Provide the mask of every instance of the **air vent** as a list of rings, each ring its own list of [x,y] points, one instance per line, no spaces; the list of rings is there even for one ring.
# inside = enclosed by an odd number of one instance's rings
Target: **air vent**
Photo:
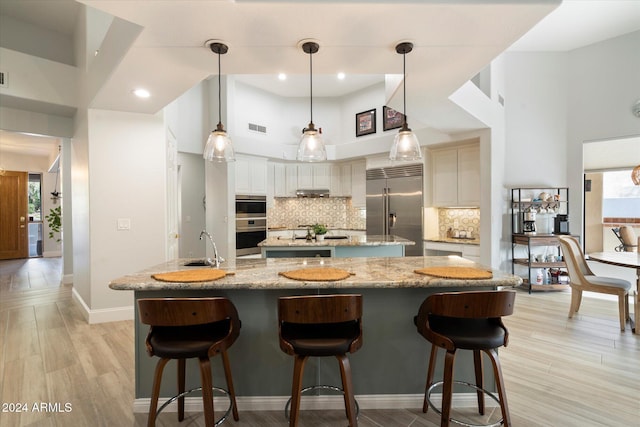
[[[261,133],[265,133],[266,135],[267,131],[266,126],[262,126],[257,124],[249,123],[248,126],[249,130]]]
[[[0,72],[0,87],[8,87],[8,82],[7,78],[8,78],[7,74],[4,72]]]
[[[390,167],[375,169],[370,169],[366,171],[366,176],[367,180],[387,178],[393,178],[413,176],[423,176],[423,169],[422,164],[414,164],[412,165],[401,166],[395,167]]]

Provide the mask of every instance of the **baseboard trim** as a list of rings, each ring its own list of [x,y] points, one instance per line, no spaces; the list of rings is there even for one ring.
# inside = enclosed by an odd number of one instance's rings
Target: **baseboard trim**
[[[135,315],[133,306],[108,308],[109,309],[90,309],[83,299],[79,294],[74,287],[72,290],[72,299],[77,303],[81,310],[83,316],[87,323],[92,324],[103,323],[126,320],[133,320]]]
[[[73,284],[73,274],[66,274],[62,276],[62,284],[65,285]]]
[[[357,395],[356,399],[361,409],[417,409],[422,408],[424,394],[399,394],[397,395]],[[290,396],[237,396],[238,411],[283,411]],[[303,396],[301,400],[301,410],[307,410],[311,409],[318,410],[339,410],[344,409],[344,402],[341,395],[334,396]],[[477,403],[477,393],[454,393],[452,405],[456,407],[475,407]],[[185,412],[202,412],[202,397],[185,397]],[[137,398],[133,404],[133,413],[148,413],[150,398]],[[214,406],[222,408],[228,407],[228,397],[214,397]],[[432,402],[438,407],[441,403],[441,394],[432,393]],[[177,412],[177,404],[174,402],[166,407],[164,412]],[[170,398],[159,398],[159,406]],[[488,408],[494,403],[487,399],[486,403]]]

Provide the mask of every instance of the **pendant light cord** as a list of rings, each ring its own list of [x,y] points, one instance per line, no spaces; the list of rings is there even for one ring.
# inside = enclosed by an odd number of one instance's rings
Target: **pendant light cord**
[[[310,123],[313,124],[313,86],[312,67],[312,57],[313,53],[309,53],[310,61]]]
[[[219,115],[219,121],[218,125],[221,125],[221,73],[221,55],[222,54],[218,53],[218,103],[219,111],[218,109]]]
[[[407,125],[406,124],[407,120],[406,113],[406,52],[403,52],[403,124]]]

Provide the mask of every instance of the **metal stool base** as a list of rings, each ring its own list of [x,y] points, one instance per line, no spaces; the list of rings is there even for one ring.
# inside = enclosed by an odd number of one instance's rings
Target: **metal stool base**
[[[449,418],[449,421],[467,427],[496,427],[500,426],[504,424],[504,420],[502,419],[492,424],[481,424],[481,425],[465,423],[465,422],[457,420],[453,418]],[[467,382],[459,381],[453,381],[453,383],[463,385],[474,389],[482,392],[490,397],[495,401],[501,406],[499,399],[492,393],[485,389],[477,387],[476,385]],[[429,405],[438,415],[442,416],[442,412],[431,402],[430,396],[434,388],[443,385],[443,380],[438,382],[434,383],[428,388],[427,393],[427,401]]]
[[[214,423],[214,427],[216,427],[223,423],[228,417],[232,410],[233,406],[233,402],[229,393],[227,390],[217,387],[212,387],[212,389],[221,393],[229,398],[229,406],[227,410],[223,416]],[[179,394],[169,399],[157,410],[156,415],[156,419],[161,412],[170,404],[178,399],[196,391],[201,391],[203,387],[197,387]]]
[[[342,393],[344,396],[344,390],[338,387],[327,385],[314,385],[302,389],[300,394],[313,390],[319,389],[323,389],[335,391]],[[291,402],[292,398],[289,398],[285,406],[285,416],[288,421],[289,418],[289,409]],[[356,419],[358,419],[359,413],[359,406],[358,401],[354,399],[356,411]]]

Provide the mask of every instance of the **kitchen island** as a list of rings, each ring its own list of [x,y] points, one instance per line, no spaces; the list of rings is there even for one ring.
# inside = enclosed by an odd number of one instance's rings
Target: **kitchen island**
[[[431,266],[469,266],[479,268],[483,267],[459,257],[390,257],[386,258],[291,258],[239,259],[223,264],[222,269],[234,273],[216,281],[193,283],[171,283],[156,281],[151,274],[194,268],[183,266],[188,260],[175,260],[112,281],[109,286],[116,291],[134,291],[135,299],[153,297],[190,297],[223,296],[231,299],[237,308],[242,322],[240,337],[229,350],[239,410],[281,410],[290,394],[293,360],[278,348],[277,299],[282,296],[339,293],[359,293],[363,295],[363,318],[364,346],[351,356],[354,388],[361,406],[372,405],[379,407],[420,407],[426,374],[426,368],[430,345],[417,332],[413,320],[423,300],[433,292],[475,290],[517,286],[523,281],[519,277],[494,270],[492,279],[459,280],[439,278],[418,274],[414,270]],[[146,354],[144,343],[148,328],[140,323],[136,306],[135,339],[136,411],[146,412],[156,360]],[[344,280],[331,282],[310,282],[291,280],[278,274],[282,272],[312,266],[327,266],[344,269],[354,274]],[[309,361],[306,368],[304,384],[340,384],[339,372],[334,358],[316,358]],[[175,394],[175,364],[168,364],[160,395],[168,397]],[[459,376],[464,380],[473,381],[473,358],[460,354]],[[196,387],[200,384],[196,364],[187,364],[187,386]],[[212,360],[214,384],[224,385],[221,362],[216,357]],[[343,406],[340,398],[335,402],[337,409]]]
[[[292,238],[281,236],[267,238],[258,244],[263,258],[284,258],[307,257],[337,257],[341,258],[350,257],[402,257],[405,253],[405,245],[415,245],[415,242],[398,236],[364,235],[362,236],[327,236],[324,240],[318,241],[314,239],[307,240],[303,237]]]

